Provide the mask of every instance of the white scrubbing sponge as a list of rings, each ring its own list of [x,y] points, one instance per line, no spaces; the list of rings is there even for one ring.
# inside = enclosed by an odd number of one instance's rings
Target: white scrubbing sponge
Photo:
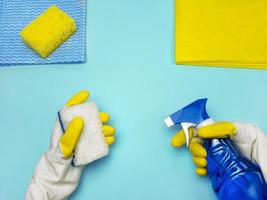
[[[65,131],[67,126],[71,120],[75,117],[79,116],[83,118],[85,123],[82,134],[81,134],[77,145],[75,149],[73,162],[75,166],[85,165],[96,160],[108,155],[109,151],[109,147],[106,142],[102,130],[102,124],[100,120],[98,108],[96,102],[92,100],[92,102],[85,103],[70,107],[64,108],[59,111],[59,117],[63,130]]]

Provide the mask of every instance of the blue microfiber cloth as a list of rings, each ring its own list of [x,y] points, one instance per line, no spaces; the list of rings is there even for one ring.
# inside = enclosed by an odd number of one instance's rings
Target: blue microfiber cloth
[[[0,66],[5,66],[21,64],[40,64],[63,63],[80,63],[85,62],[85,32],[86,10],[86,0],[0,0]],[[77,31],[64,43],[46,59],[43,59],[24,43],[19,34],[24,27],[52,5],[56,5],[70,15],[70,16],[75,19],[77,27]]]

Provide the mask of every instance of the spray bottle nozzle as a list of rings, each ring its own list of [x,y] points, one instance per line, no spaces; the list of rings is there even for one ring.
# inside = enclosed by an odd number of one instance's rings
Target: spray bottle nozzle
[[[199,99],[195,101],[181,109],[172,114],[166,119],[165,120],[166,126],[170,127],[174,125],[181,124],[182,127],[185,133],[186,138],[187,146],[189,145],[189,134],[188,129],[193,126],[197,126],[206,120],[211,119],[208,115],[206,110],[206,106],[207,98],[202,98],[204,99]]]

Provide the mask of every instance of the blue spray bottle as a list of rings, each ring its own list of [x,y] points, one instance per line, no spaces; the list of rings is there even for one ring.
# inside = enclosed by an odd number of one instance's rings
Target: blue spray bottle
[[[267,185],[264,179],[260,168],[249,160],[242,156],[233,142],[229,139],[204,139],[204,146],[208,152],[207,158],[208,164],[207,169],[213,188],[219,200],[267,200]],[[199,99],[174,113],[167,118],[165,122],[168,127],[179,124],[182,126],[185,134],[187,146],[189,145],[189,134],[188,130],[191,126],[197,129],[215,122],[207,115],[206,106],[207,99]]]

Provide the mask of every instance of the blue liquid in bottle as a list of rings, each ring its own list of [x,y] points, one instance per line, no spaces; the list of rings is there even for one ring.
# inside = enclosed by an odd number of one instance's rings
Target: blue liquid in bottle
[[[212,186],[219,200],[267,200],[267,185],[262,174],[261,170],[258,165],[254,164],[249,160],[242,156],[234,144],[230,139],[211,139],[203,141],[208,154],[207,157],[208,164],[207,168],[210,179],[212,183]]]

